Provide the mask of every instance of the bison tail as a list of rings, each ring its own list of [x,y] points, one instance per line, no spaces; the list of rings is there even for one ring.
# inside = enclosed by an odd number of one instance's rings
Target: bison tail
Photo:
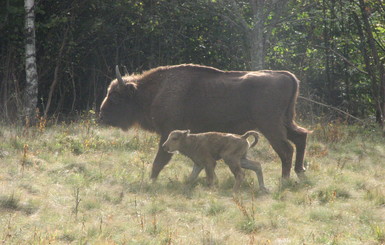
[[[246,140],[250,135],[254,136],[254,140],[250,146],[248,147],[250,148],[254,147],[257,143],[259,139],[259,134],[255,131],[249,131],[247,132],[243,135],[240,137]]]
[[[293,82],[293,90],[291,99],[286,111],[285,116],[285,121],[286,127],[290,128],[290,129],[299,133],[310,133],[312,132],[302,127],[298,126],[294,120],[295,118],[295,109],[297,100],[299,93],[299,85],[300,81],[299,80],[294,74],[287,72],[287,73]]]

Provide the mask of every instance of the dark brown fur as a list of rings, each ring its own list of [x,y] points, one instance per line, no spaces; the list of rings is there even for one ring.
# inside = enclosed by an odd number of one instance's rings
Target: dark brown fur
[[[109,87],[107,95],[100,108],[100,118],[102,123],[122,128],[124,131],[136,123],[146,130],[155,132],[161,135],[158,152],[154,161],[151,178],[156,179],[160,171],[170,160],[172,155],[162,149],[162,145],[171,131],[177,129],[190,129],[194,133],[214,131],[242,134],[249,130],[258,129],[268,140],[282,161],[282,177],[289,178],[292,164],[293,146],[289,143],[289,139],[296,147],[296,155],[295,170],[297,174],[304,172],[303,162],[308,131],[294,122],[296,100],[298,95],[299,81],[292,73],[285,71],[223,71],[210,67],[194,65],[176,65],[156,68],[139,75],[121,77],[118,67],[116,67],[117,79],[112,81]]]
[[[244,177],[244,174],[241,168],[253,169],[256,173],[258,178],[260,189],[265,191],[262,170],[260,163],[247,159],[247,152],[249,148],[254,146],[258,141],[258,133],[254,131],[249,131],[242,136],[233,134],[214,132],[201,133],[197,134],[192,134],[187,130],[174,130],[169,135],[167,140],[163,145],[164,150],[171,153],[178,151],[191,159],[194,163],[194,167],[189,179],[190,183],[196,179],[203,168],[205,169],[209,187],[213,184],[215,174],[214,171],[217,160],[223,159],[233,173],[235,178],[234,191],[237,193]],[[250,146],[246,138],[252,135],[255,138],[253,143]]]

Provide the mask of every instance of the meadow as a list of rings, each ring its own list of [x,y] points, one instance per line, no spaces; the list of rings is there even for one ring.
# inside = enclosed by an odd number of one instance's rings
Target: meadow
[[[257,179],[253,172],[245,171],[246,177],[238,197],[233,196],[232,189],[234,178],[227,166],[222,161],[217,165],[216,172],[220,183],[210,189],[206,185],[204,172],[193,186],[184,182],[192,168],[192,161],[181,155],[176,155],[160,174],[159,179],[153,184],[149,178],[152,162],[157,149],[158,135],[131,128],[127,133],[113,128],[98,127],[91,118],[86,117],[76,122],[48,125],[43,119],[35,126],[28,127],[0,124],[0,243],[5,244],[320,244],[385,244],[385,139],[375,127],[348,125],[341,123],[306,125],[315,132],[309,136],[306,159],[308,181],[299,181],[294,172],[290,181],[282,185],[280,178],[281,170],[280,161],[264,137],[248,154],[262,163],[266,187],[271,191],[267,194],[259,193]]]

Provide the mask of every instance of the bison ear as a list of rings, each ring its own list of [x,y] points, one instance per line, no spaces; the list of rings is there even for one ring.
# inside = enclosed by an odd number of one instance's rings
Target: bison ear
[[[130,95],[132,95],[136,92],[136,88],[137,90],[136,84],[132,83],[128,83],[124,85],[127,93]]]

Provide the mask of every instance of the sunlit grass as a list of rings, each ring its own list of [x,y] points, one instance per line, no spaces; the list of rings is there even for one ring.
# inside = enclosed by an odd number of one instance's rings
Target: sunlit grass
[[[7,244],[85,244],[258,244],[380,244],[384,242],[385,202],[384,184],[385,168],[385,141],[378,132],[352,126],[328,124],[324,129],[315,127],[316,131],[309,136],[307,162],[308,166],[307,181],[299,182],[294,173],[292,179],[282,185],[280,178],[281,168],[279,159],[263,136],[255,149],[250,150],[250,156],[262,162],[266,185],[270,191],[269,195],[259,193],[255,174],[248,170],[239,196],[233,198],[232,189],[234,179],[228,168],[223,162],[219,162],[216,170],[219,183],[211,189],[207,187],[203,173],[194,185],[184,183],[192,168],[191,160],[177,154],[161,173],[157,182],[150,182],[151,163],[156,153],[158,142],[156,135],[134,129],[126,132],[110,128],[101,128],[89,121],[82,122],[60,125],[32,127],[28,128],[0,125],[0,228],[0,238]]]

